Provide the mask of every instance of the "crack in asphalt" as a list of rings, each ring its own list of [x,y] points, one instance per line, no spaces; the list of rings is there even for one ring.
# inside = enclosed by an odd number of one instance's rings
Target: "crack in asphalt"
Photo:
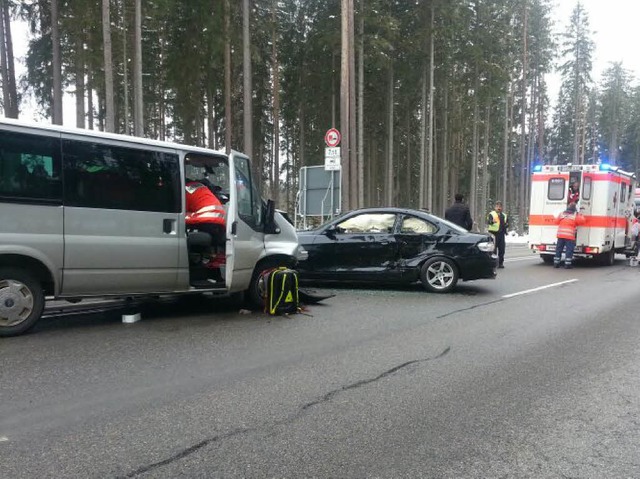
[[[331,391],[315,401],[310,402],[302,406],[300,410],[305,411],[319,404],[329,401],[339,394],[349,390],[358,388],[377,381],[395,373],[396,372],[411,365],[419,363],[426,362],[438,359],[450,352],[451,348],[450,345],[441,353],[434,357],[427,358],[409,361],[388,370],[373,378],[362,380],[356,382]]]
[[[443,357],[450,352],[451,347],[449,346],[437,355],[432,357],[409,361],[394,367],[382,373],[375,377],[358,381],[331,391],[320,398],[305,404],[299,408],[297,412],[287,417],[268,426],[252,428],[243,428],[234,430],[227,433],[209,438],[180,451],[166,459],[141,467],[125,475],[117,476],[117,479],[129,479],[170,464],[186,457],[211,444],[227,439],[244,434],[258,431],[261,429],[268,429],[286,424],[294,421],[302,416],[313,407],[331,400],[340,393],[355,389],[373,383],[391,375],[411,365],[427,362],[439,359]]]
[[[448,312],[438,316],[436,316],[436,319],[441,319],[449,316],[479,308],[491,305],[505,301],[508,298],[498,298],[498,299],[476,304],[468,307]]]
[[[181,451],[178,453],[164,460],[141,467],[123,476],[117,476],[117,479],[129,479],[174,462],[188,456],[210,444],[232,437],[249,432],[252,432],[256,429],[248,429],[244,428],[231,431],[228,433],[209,438],[202,441]]]

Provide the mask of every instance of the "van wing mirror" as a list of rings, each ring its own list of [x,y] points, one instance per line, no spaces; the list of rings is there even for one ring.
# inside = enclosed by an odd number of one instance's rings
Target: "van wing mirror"
[[[265,234],[276,234],[280,233],[280,229],[277,224],[275,218],[275,202],[272,200],[267,200],[265,212],[264,225],[264,230]]]

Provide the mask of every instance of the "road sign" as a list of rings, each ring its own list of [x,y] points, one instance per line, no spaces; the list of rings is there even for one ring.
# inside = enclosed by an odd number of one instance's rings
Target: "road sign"
[[[325,147],[325,171],[336,171],[340,170],[341,159],[340,155],[341,149],[340,147]]]
[[[337,147],[340,143],[341,139],[341,135],[339,131],[335,128],[331,128],[326,132],[325,137],[325,142],[328,147]]]

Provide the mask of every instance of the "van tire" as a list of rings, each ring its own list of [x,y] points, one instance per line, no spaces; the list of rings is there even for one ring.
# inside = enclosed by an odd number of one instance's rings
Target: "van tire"
[[[256,266],[249,287],[246,291],[245,297],[248,298],[250,304],[253,308],[263,310],[265,305],[262,291],[261,278],[266,271],[282,266],[275,261],[269,260]]]
[[[553,264],[554,260],[554,256],[553,255],[545,254],[540,254],[540,256],[542,260],[545,264],[549,264],[549,265]]]
[[[0,337],[6,337],[20,335],[32,328],[40,318],[44,309],[45,299],[42,285],[34,276],[25,270],[14,268],[0,268]]]

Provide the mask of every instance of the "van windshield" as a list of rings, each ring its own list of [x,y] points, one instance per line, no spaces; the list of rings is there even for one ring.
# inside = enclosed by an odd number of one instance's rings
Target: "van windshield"
[[[190,154],[185,157],[185,176],[186,182],[208,180],[208,182],[220,188],[221,192],[228,194],[230,186],[228,164],[225,158],[213,156],[209,156],[197,154]]]

